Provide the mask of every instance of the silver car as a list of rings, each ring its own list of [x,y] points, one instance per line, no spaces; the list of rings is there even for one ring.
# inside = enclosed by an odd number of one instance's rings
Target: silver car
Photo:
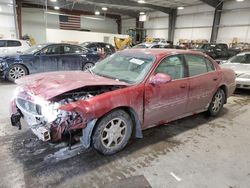
[[[230,68],[234,70],[236,74],[236,87],[239,88],[246,89],[250,89],[250,52],[243,52],[245,53],[236,54],[238,55],[234,56],[224,63],[220,65],[222,66],[220,67],[229,68]]]

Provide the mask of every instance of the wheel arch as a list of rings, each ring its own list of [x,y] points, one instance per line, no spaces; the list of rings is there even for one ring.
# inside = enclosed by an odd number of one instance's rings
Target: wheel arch
[[[119,106],[107,112],[100,117],[95,119],[90,120],[87,124],[87,127],[86,127],[82,130],[83,134],[81,138],[81,142],[84,147],[87,148],[92,144],[92,137],[97,125],[100,120],[108,114],[116,110],[122,110],[129,114],[129,115],[131,118],[133,123],[132,132],[133,137],[140,138],[144,137],[143,136],[142,133],[141,124],[138,116],[134,109],[128,106]]]
[[[99,120],[108,114],[116,110],[122,110],[129,114],[130,118],[131,117],[133,124],[133,126],[132,135],[137,138],[141,138],[143,137],[142,134],[141,124],[137,113],[136,112],[132,107],[126,106],[119,106],[107,112],[97,119],[96,125],[97,124]]]
[[[224,84],[223,84],[218,88],[221,89],[224,91],[225,95],[225,100],[224,104],[228,103],[227,102],[228,93],[228,89],[226,85]]]
[[[17,62],[15,63],[14,63],[10,65],[9,66],[10,69],[12,66],[19,65],[23,66],[27,71],[27,75],[31,74],[30,73],[29,69],[28,68],[25,64]]]

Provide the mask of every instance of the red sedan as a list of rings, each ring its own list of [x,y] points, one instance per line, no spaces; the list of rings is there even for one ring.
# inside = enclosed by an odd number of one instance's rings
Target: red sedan
[[[230,69],[222,69],[209,57],[203,53],[179,50],[153,49],[132,49],[119,52],[98,63],[86,72],[76,71],[46,73],[27,76],[16,81],[19,86],[16,91],[15,98],[11,104],[12,113],[11,118],[12,125],[21,127],[20,118],[24,118],[31,129],[42,141],[60,142],[69,134],[70,142],[78,141],[86,148],[91,146],[105,155],[116,153],[124,148],[133,134],[136,137],[142,138],[142,130],[205,111],[207,111],[213,116],[217,115],[221,110],[227,99],[235,91],[235,73]]]

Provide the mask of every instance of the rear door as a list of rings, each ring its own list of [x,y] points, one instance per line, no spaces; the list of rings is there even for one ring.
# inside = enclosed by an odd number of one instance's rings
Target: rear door
[[[144,126],[147,127],[151,127],[155,125],[162,124],[177,118],[179,116],[186,113],[186,109],[188,98],[189,81],[186,75],[184,59],[182,55],[175,55],[164,58],[159,64],[155,70],[153,74],[154,75],[158,73],[162,73],[167,74],[172,77],[172,81],[168,83],[157,85],[153,85],[149,83],[145,84],[145,104],[144,121],[145,119]]]
[[[218,85],[220,82],[220,77],[213,64],[210,60],[202,56],[198,55],[185,55],[185,59],[188,66],[189,74],[189,86],[190,84],[189,93],[189,98],[187,108],[189,112],[193,112],[193,113],[206,109],[209,105],[215,92],[218,87]]]
[[[82,48],[78,46],[72,45],[62,45],[63,51],[62,55],[59,58],[58,65],[58,69],[61,70],[81,70],[82,68],[82,63],[84,56]]]
[[[21,47],[22,45],[20,41],[14,40],[7,40],[7,54],[10,55],[14,55],[21,52]]]

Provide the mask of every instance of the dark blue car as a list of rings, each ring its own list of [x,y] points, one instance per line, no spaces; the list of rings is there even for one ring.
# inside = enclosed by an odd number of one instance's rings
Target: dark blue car
[[[80,46],[60,43],[61,44],[41,44],[33,46],[22,54],[17,56],[12,56],[0,58],[0,77],[4,77],[11,81],[14,81],[19,78],[26,75],[35,73],[55,71],[78,70],[85,70],[93,66],[101,57],[98,53]]]

